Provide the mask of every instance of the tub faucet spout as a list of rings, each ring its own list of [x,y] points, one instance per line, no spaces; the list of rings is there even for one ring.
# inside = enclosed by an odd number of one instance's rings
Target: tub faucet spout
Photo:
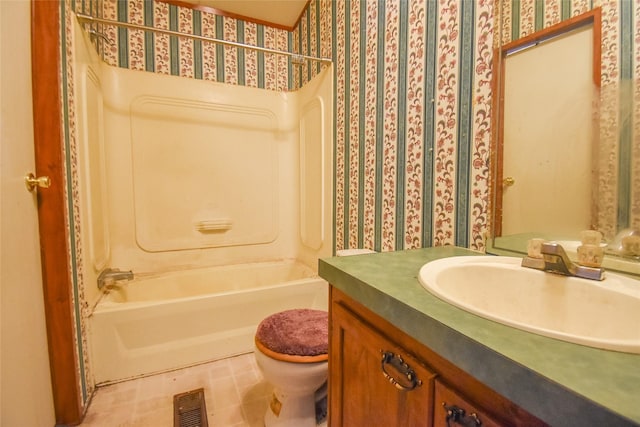
[[[98,288],[101,289],[106,285],[112,284],[117,281],[126,280],[133,280],[134,276],[132,271],[122,271],[116,268],[107,268],[101,272],[97,280]]]

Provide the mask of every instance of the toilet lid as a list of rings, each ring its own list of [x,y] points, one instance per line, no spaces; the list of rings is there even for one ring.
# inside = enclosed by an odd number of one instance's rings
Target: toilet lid
[[[274,314],[264,319],[258,326],[255,338],[256,346],[266,355],[276,359],[297,362],[318,362],[328,360],[328,315],[326,311],[310,309],[293,309]]]

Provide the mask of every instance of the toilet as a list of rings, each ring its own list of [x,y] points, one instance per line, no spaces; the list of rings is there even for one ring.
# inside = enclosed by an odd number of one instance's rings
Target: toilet
[[[264,418],[265,427],[307,427],[326,426],[327,410],[328,342],[328,313],[322,310],[306,309],[294,309],[273,314],[264,319],[258,326],[255,337],[255,358],[264,378],[275,388]],[[336,256],[350,256],[377,253],[368,249],[346,249],[337,251]]]
[[[258,326],[255,337],[255,357],[266,381],[272,385],[274,390],[264,418],[265,427],[315,427],[326,415],[326,384],[328,373],[328,313],[322,310],[306,309],[293,309],[273,314],[264,319]]]

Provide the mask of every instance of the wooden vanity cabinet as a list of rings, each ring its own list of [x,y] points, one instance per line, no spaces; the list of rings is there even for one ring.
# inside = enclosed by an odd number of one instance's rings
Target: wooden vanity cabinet
[[[435,374],[401,348],[347,309],[340,305],[334,305],[332,309],[331,319],[330,380],[330,426],[396,426],[429,427],[432,416],[432,406],[424,403],[433,401],[433,384]],[[398,384],[394,385],[384,374],[383,367],[391,378],[396,378]],[[388,363],[383,363],[383,351],[390,355]],[[406,368],[401,372],[401,364],[405,364]],[[408,378],[413,371],[413,382]]]
[[[393,427],[516,426],[544,426],[545,424],[464,372],[336,288],[330,289],[329,393],[329,427],[365,427],[376,426]]]

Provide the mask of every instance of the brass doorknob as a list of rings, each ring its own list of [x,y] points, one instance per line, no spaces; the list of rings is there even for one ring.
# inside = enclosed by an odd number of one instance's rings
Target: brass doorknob
[[[509,187],[514,185],[515,183],[515,179],[512,177],[508,177],[503,180],[503,185]]]
[[[25,176],[25,184],[29,192],[33,192],[37,188],[49,188],[51,184],[51,180],[48,176],[36,177],[33,173],[29,173],[29,174]]]

